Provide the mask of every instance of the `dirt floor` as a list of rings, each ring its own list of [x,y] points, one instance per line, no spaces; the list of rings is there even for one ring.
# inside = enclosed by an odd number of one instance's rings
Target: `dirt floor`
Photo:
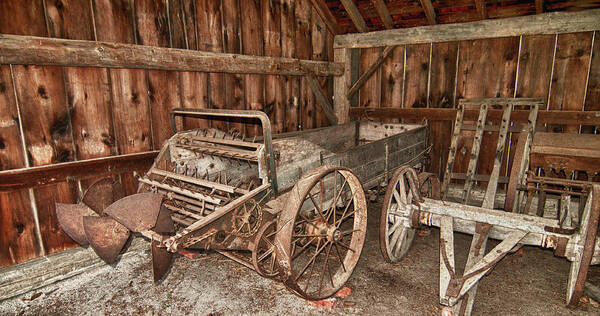
[[[351,278],[346,284],[352,291],[348,297],[337,300],[337,306],[331,311],[316,307],[290,293],[281,283],[261,277],[253,271],[215,253],[208,253],[192,260],[178,255],[170,273],[160,285],[153,285],[149,251],[122,260],[113,266],[105,266],[95,270],[0,303],[0,315],[101,315],[105,314],[132,315],[220,315],[243,314],[306,314],[439,315],[438,294],[439,260],[438,249],[439,230],[432,228],[427,236],[417,236],[406,258],[396,264],[385,263],[380,253],[378,241],[378,218],[381,201],[369,205],[369,232],[362,256]],[[578,308],[568,309],[564,305],[569,263],[566,259],[554,257],[552,251],[533,247],[526,247],[504,259],[493,272],[481,281],[473,312],[474,315],[600,315],[598,304],[584,298]],[[456,235],[457,265],[464,265],[470,240],[468,235]],[[600,285],[600,267],[591,267],[589,280]],[[493,247],[496,243],[492,241],[488,247]]]

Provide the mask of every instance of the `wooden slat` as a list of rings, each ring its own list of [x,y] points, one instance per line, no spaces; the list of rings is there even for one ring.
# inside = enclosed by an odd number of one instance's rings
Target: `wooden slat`
[[[394,22],[392,17],[384,1],[385,0],[371,0],[374,6],[386,29],[390,29],[394,28]],[[421,0],[424,1],[428,1],[430,5],[432,5],[431,4],[430,0]],[[435,16],[434,19],[435,21]]]
[[[389,108],[378,108],[354,107],[349,110],[350,117],[365,118],[377,118],[381,119],[398,118],[403,118],[426,119],[436,121],[453,121],[456,116],[456,109],[425,109],[415,108],[411,109]],[[571,124],[594,125],[600,125],[600,111],[540,111],[538,117],[538,124]],[[527,123],[528,111],[516,110],[511,113],[511,122]],[[503,111],[495,110],[490,110],[488,116],[488,120],[499,121]],[[465,114],[465,119],[474,120],[477,116],[477,111],[469,110]]]
[[[281,37],[282,57],[294,58],[296,55],[296,34],[295,7],[296,1],[290,0],[282,0],[281,21]],[[285,131],[289,132],[298,130],[299,120],[299,101],[298,97],[300,93],[300,83],[299,78],[289,77],[285,77],[285,102],[284,106],[285,120]]]
[[[487,20],[465,23],[440,25],[388,30],[359,34],[337,35],[334,44],[334,48],[362,48],[395,45],[468,40],[490,38],[508,37],[512,36],[550,34],[580,32],[598,30],[600,26],[597,22],[600,18],[600,8],[576,12],[557,12],[502,19]]]
[[[313,7],[311,15],[312,25],[311,32],[312,60],[333,60],[333,56],[332,45],[333,37],[332,33],[328,32],[323,21],[315,9]],[[317,77],[321,89],[329,102],[330,104],[332,101],[333,90],[331,85],[333,84],[332,78],[326,77]],[[320,106],[317,106],[315,118],[316,120],[315,127],[323,127],[330,124],[329,120],[327,116]]]
[[[38,230],[35,220],[29,190],[20,190],[9,193],[0,192],[0,226],[3,236],[0,240],[0,266],[6,266],[22,262],[34,258],[43,254],[42,244],[38,237]],[[24,167],[27,165],[24,147],[22,140],[22,126],[12,78],[13,72],[9,65],[0,65],[0,123],[0,170],[5,170]],[[0,32],[20,34],[28,34],[23,30],[17,28],[24,27],[26,23],[16,23],[13,21],[30,21],[39,15],[40,6],[31,5],[28,11],[22,10],[20,2],[2,1],[0,5]],[[36,34],[42,35],[45,29],[40,27]],[[31,22],[30,27],[39,26]],[[2,16],[10,13],[10,17]]]
[[[159,151],[148,152],[84,160],[36,167],[8,170],[0,172],[0,192],[43,186],[58,183],[70,179],[84,179],[97,178],[101,175],[113,175],[142,169],[146,170],[151,164]]]
[[[381,67],[382,68],[381,93],[381,107],[386,107],[401,108],[404,88],[404,68],[405,46],[396,46],[389,58],[386,59]],[[400,121],[397,119],[392,119],[392,121]]]
[[[375,73],[368,79],[366,81],[359,90],[360,91],[359,98],[359,102],[360,106],[369,107],[380,107],[381,83],[381,69],[376,67]],[[360,56],[360,69],[369,69],[372,65],[376,63],[381,53],[382,49],[378,47],[374,48],[362,49]]]
[[[437,24],[435,10],[432,4],[431,0],[420,0],[421,5],[428,21],[430,25],[433,25]],[[480,0],[476,0],[476,2],[478,1]]]
[[[112,90],[113,105],[112,109],[114,122],[117,151],[120,154],[126,154],[149,151],[152,147],[151,112],[148,95],[148,87],[146,73],[143,69],[110,69],[109,74]],[[94,1],[94,19],[98,41],[109,41],[128,44],[135,44],[137,40],[134,30],[135,20],[130,2],[116,2],[107,0]],[[137,190],[137,181],[129,174],[124,174],[121,178],[126,194],[134,194]],[[95,41],[88,44],[95,45]]]
[[[317,101],[323,111],[326,115],[331,125],[337,125],[338,121],[333,110],[333,107],[325,94],[322,90],[320,85],[317,79],[313,76],[308,76],[306,78],[312,90],[315,95]]]
[[[474,0],[476,9],[479,15],[480,19],[484,20],[487,19],[487,13],[486,0]]]
[[[456,119],[455,119],[450,148],[447,162],[442,184],[441,189],[442,197],[445,198],[447,191],[448,185],[451,178],[450,174],[453,172],[455,159],[458,147],[458,143],[461,131],[462,123],[464,118],[465,110],[463,106],[459,106],[455,114]]]
[[[517,97],[540,97],[547,101],[552,73],[552,68],[555,46],[556,35],[532,35],[530,36],[523,36],[522,41],[518,73],[519,77],[517,84]]]
[[[404,92],[403,108],[426,108],[428,105],[428,89],[430,54],[431,44],[420,44],[416,45],[406,45],[406,56]]]
[[[494,162],[492,171],[490,176],[490,180],[486,188],[486,191],[482,207],[490,209],[494,209],[494,203],[499,180],[501,165],[504,152],[506,144],[507,138],[510,122],[510,116],[512,109],[512,104],[505,105],[502,121],[500,126],[500,130],[497,142],[496,151],[494,158]]]
[[[544,12],[544,1],[542,0],[535,0],[536,13],[539,14],[540,14]]]
[[[346,95],[351,83],[351,72],[348,71],[342,76],[334,78],[334,110],[339,124],[343,124],[349,122],[350,118],[350,101]],[[351,69],[352,59],[352,51],[349,49],[334,49],[334,60],[339,63],[343,63],[346,69]]]
[[[357,92],[360,90],[360,89],[380,67],[381,65],[393,51],[395,47],[389,46],[385,47],[381,54],[377,58],[363,73],[359,78],[352,86],[348,91],[347,97],[350,98]]]
[[[314,8],[325,23],[330,32],[334,35],[336,35],[340,33],[335,16],[332,14],[324,0],[310,0]]]
[[[205,0],[199,0],[195,2],[196,16],[196,23],[198,50],[216,53],[223,53],[222,13],[221,12],[221,1]],[[225,75],[221,73],[211,73],[207,75],[208,77],[208,91],[209,99],[207,108],[214,108],[223,109],[227,107],[225,96]],[[227,123],[224,121],[219,121],[211,121],[212,127],[227,131]]]
[[[557,41],[553,75],[549,99],[548,110],[582,111],[585,101],[586,87],[585,83],[587,80],[590,60],[592,37],[593,33],[589,32],[585,33],[563,34],[559,35]],[[575,123],[574,125],[558,126],[550,126],[549,130],[557,132],[579,133],[580,125]]]
[[[480,106],[479,116],[476,122],[477,128],[475,132],[473,141],[471,149],[469,156],[469,160],[467,172],[467,176],[465,180],[463,193],[462,204],[468,204],[473,183],[472,176],[476,173],[477,169],[477,164],[479,159],[481,146],[483,135],[484,127],[486,123],[487,114],[488,110],[488,105],[485,104]]]
[[[263,42],[263,33],[261,19],[261,5],[260,0],[248,0],[246,1],[240,1],[240,9],[243,14],[243,18],[241,18],[241,38],[243,44],[242,54],[249,55],[260,56],[264,55]],[[264,76],[253,74],[248,74],[244,76],[244,89],[246,109],[253,110],[263,110],[264,102],[264,97],[263,93],[264,87]],[[246,124],[247,135],[252,136],[260,134],[262,128],[257,124]]]
[[[353,21],[354,25],[359,32],[368,32],[368,28],[365,21],[356,5],[355,4],[353,0],[340,0],[343,5],[345,10],[348,14],[352,21]]]
[[[241,20],[240,2],[237,0],[221,0],[221,8],[223,23],[223,52],[238,54],[242,53]],[[225,102],[225,107],[229,109],[241,110],[245,109],[245,82],[241,73],[232,73],[224,76]],[[237,130],[245,134],[244,129],[244,124],[240,122],[233,122],[229,121],[229,128]]]
[[[130,68],[155,69],[181,71],[205,71],[241,74],[266,74],[299,75],[313,74],[321,76],[340,76],[343,72],[343,66],[334,63],[271,57],[251,56],[236,54],[225,54],[174,49],[115,43],[56,39],[28,36],[24,36],[1,34],[0,39],[0,64],[27,64],[87,67]]]
[[[295,30],[296,58],[303,59],[309,59],[312,57],[311,24],[311,11],[312,7],[308,1],[296,1],[295,6],[295,22],[296,20]],[[315,110],[315,99],[305,76],[300,79],[300,88],[298,96],[297,94],[299,106],[299,124],[301,129],[310,129],[315,128],[316,121]]]
[[[155,70],[146,71],[149,100],[149,105],[151,109],[152,141],[153,141],[152,148],[158,149],[171,135],[169,116],[170,111],[174,108],[179,106],[180,98],[180,89],[178,73],[173,71]],[[137,43],[143,45],[161,47],[171,47],[168,20],[168,8],[165,0],[158,1],[150,0],[135,0],[135,16]]]
[[[282,52],[281,41],[281,1],[262,0],[262,18],[263,28],[264,52],[266,56],[280,57]],[[265,109],[269,116],[272,126],[272,132],[275,134],[283,132],[285,116],[284,110],[284,101],[283,78],[282,76],[269,75],[265,77],[265,86],[264,90],[265,98]]]
[[[600,111],[600,102],[597,101],[600,100],[600,32],[595,32],[593,47],[592,57],[588,81],[588,85],[586,95],[586,99],[584,109],[586,111]],[[582,126],[582,133],[594,133],[595,127],[593,126]]]

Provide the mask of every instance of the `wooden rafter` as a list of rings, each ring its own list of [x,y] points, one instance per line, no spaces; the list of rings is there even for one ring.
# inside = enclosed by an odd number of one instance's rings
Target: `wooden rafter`
[[[544,12],[544,1],[542,0],[535,0],[536,14],[539,14]]]
[[[0,64],[28,64],[85,67],[120,68],[138,68],[183,71],[220,72],[228,73],[298,75],[304,75],[313,74],[319,76],[340,75],[344,73],[343,65],[327,62],[287,58],[204,52],[192,50],[167,48],[139,45],[51,38],[0,34]]]
[[[369,31],[365,21],[356,5],[353,0],[341,0],[345,10],[348,14],[350,18],[353,22],[357,30],[362,33],[367,32]]]
[[[372,2],[386,29],[390,29],[394,28],[394,22],[392,17],[384,1],[382,0],[372,0]]]
[[[340,33],[336,18],[331,12],[326,4],[324,0],[310,0],[313,6],[321,18],[322,18],[330,32],[334,35],[336,35]]]
[[[432,4],[431,0],[420,0],[420,2],[428,21],[431,25],[437,24],[435,10]]]
[[[482,20],[487,19],[487,10],[485,0],[475,0],[475,5],[480,17]]]

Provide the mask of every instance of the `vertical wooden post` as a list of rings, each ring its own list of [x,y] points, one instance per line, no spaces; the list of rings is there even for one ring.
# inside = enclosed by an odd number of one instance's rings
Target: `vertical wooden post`
[[[351,49],[341,48],[334,50],[334,61],[343,63],[344,65],[345,71],[343,75],[334,78],[334,111],[338,120],[338,124],[343,124],[349,122],[349,115],[350,101],[347,96],[348,90],[352,83],[351,80],[351,69],[352,53]]]

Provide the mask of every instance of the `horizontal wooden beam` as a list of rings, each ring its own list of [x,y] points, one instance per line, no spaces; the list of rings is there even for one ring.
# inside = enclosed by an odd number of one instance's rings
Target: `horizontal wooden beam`
[[[159,151],[148,152],[84,160],[36,167],[8,170],[0,172],[0,192],[35,187],[60,182],[67,180],[77,180],[136,171],[149,169]]]
[[[367,118],[384,119],[427,119],[433,121],[454,121],[456,117],[456,109],[426,108],[380,108],[352,107],[349,112],[350,116],[363,119]],[[538,111],[537,124],[545,124],[594,125],[600,125],[600,111]],[[529,111],[521,110],[514,110],[511,115],[512,122],[526,123],[528,119]],[[503,110],[488,110],[488,120],[495,121],[500,121],[502,116]],[[464,110],[464,120],[476,120],[479,114],[479,110]]]
[[[557,12],[510,18],[479,21],[475,22],[452,24],[437,25],[400,29],[387,30],[365,33],[339,35],[335,37],[334,48],[363,48],[396,45],[454,41],[494,38],[526,35],[568,33],[600,30],[600,9],[593,9],[576,12]]]
[[[321,61],[303,60],[287,58],[204,52],[192,50],[103,42],[11,35],[0,34],[0,64],[22,64],[113,68],[135,68],[185,71],[216,72],[246,74],[312,75],[321,76],[341,76],[344,71],[342,64]]]

